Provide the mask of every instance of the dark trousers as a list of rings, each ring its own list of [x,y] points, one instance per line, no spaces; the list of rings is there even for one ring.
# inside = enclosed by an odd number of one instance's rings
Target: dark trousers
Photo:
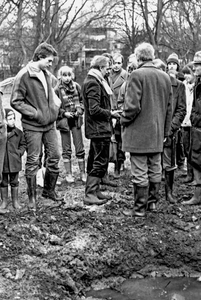
[[[7,133],[6,128],[6,126],[4,125],[3,124],[1,128],[0,126],[0,183],[2,179],[2,173],[4,161],[4,158],[6,146],[7,136],[6,131]]]
[[[186,158],[187,156],[187,162],[188,160],[190,148],[190,144],[191,132],[191,127],[189,126],[187,127],[183,127],[183,139],[184,153]]]
[[[97,177],[99,178],[103,178],[106,173],[108,166],[109,158],[109,154],[110,138],[93,138],[95,139],[91,139],[90,146],[87,163],[87,172],[89,176]]]
[[[19,172],[14,172],[16,173],[2,173],[2,178],[1,187],[8,187],[8,186],[10,182],[10,186],[13,187],[18,187],[19,185]]]
[[[176,162],[178,166],[179,167],[183,165],[185,160],[184,148],[183,141],[183,130],[181,129],[179,129],[178,132],[176,148]]]

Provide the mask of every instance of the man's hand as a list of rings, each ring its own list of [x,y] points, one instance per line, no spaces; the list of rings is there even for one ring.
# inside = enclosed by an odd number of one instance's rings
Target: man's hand
[[[111,111],[111,114],[112,118],[120,118],[120,115],[121,111],[119,110],[115,110]]]
[[[74,113],[70,112],[65,112],[64,115],[66,118],[73,118],[74,117]]]

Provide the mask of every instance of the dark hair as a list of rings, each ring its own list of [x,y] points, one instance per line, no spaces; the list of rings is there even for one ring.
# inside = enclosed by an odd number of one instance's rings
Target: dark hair
[[[43,43],[41,43],[35,50],[33,56],[33,61],[38,61],[42,58],[45,58],[51,55],[53,55],[55,57],[57,56],[57,52],[53,47],[53,46],[45,42]]]
[[[182,68],[182,73],[187,74],[192,74],[194,71],[194,64],[192,61],[188,63]]]

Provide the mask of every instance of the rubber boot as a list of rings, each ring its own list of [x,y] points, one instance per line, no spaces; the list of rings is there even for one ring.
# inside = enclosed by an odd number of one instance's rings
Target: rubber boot
[[[187,164],[187,176],[183,182],[184,183],[188,183],[192,182],[194,178],[193,173],[193,168],[188,162]]]
[[[28,207],[30,209],[36,210],[36,175],[34,176],[28,176],[26,177],[27,187],[27,192],[29,200]]]
[[[11,196],[13,207],[13,208],[18,210],[22,208],[21,207],[18,201],[18,186],[16,187],[11,187]]]
[[[122,162],[121,161],[117,161],[115,162],[114,177],[115,179],[119,179],[120,177],[120,173]]]
[[[173,197],[173,190],[174,174],[174,170],[170,171],[166,171],[165,169],[165,191],[166,199],[169,203],[174,204],[176,203],[176,201]]]
[[[161,183],[159,182],[150,182],[149,188],[149,192],[147,204],[147,210],[150,211],[155,212],[156,210],[156,205],[159,200],[159,192]]]
[[[188,201],[183,202],[184,205],[192,205],[201,204],[201,186],[196,186],[195,188],[193,197]]]
[[[3,214],[8,212],[7,208],[8,204],[8,187],[1,187],[0,189],[1,193],[1,197],[2,201],[0,205],[0,214]]]
[[[87,178],[85,170],[85,160],[83,159],[78,159],[78,163],[80,172],[80,180],[85,183]]]
[[[45,170],[44,172],[45,168],[43,167],[41,167],[38,171],[36,176],[37,186],[38,186],[43,188],[44,186],[44,178]]]
[[[142,186],[144,187],[138,186],[134,184],[134,197],[135,201],[134,205],[133,214],[134,217],[145,217],[147,204],[148,196],[148,186]]]
[[[66,178],[65,178],[67,183],[74,183],[75,180],[72,174],[72,164],[71,160],[66,160],[64,161],[64,165],[66,172]]]
[[[46,168],[46,171],[44,181],[44,186],[42,194],[42,197],[47,198],[49,198],[55,201],[63,201],[64,199],[64,197],[59,197],[55,191],[55,188],[56,184],[59,174],[57,173],[50,173]]]
[[[89,205],[101,205],[107,202],[107,200],[105,199],[98,199],[97,194],[97,190],[100,183],[100,178],[92,176],[87,175],[86,185],[85,189],[85,193],[84,204]]]

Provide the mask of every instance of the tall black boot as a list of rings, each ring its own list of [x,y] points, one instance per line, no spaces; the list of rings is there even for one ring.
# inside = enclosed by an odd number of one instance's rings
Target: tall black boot
[[[59,174],[55,173],[51,173],[46,169],[44,180],[44,186],[42,194],[42,197],[47,198],[49,198],[55,201],[63,201],[64,199],[64,197],[60,197],[56,194],[55,189],[56,184]]]
[[[116,179],[120,178],[120,173],[122,162],[123,161],[117,161],[115,162],[114,175],[115,180]]]
[[[18,186],[14,186],[16,187],[11,187],[11,196],[13,207],[18,210],[22,208],[21,207],[18,200]]]
[[[87,175],[86,185],[85,189],[85,193],[84,204],[89,205],[101,205],[107,202],[107,199],[99,199],[97,196],[97,192],[100,182],[100,178],[92,176]]]
[[[27,187],[27,191],[29,200],[28,207],[30,209],[36,210],[36,175],[34,176],[28,176],[26,177]]]
[[[173,191],[174,175],[174,170],[170,171],[166,171],[165,169],[165,191],[166,199],[169,203],[174,204],[176,203],[176,201],[173,197]]]
[[[147,210],[152,211],[156,211],[156,204],[159,200],[159,194],[160,184],[162,183],[158,182],[150,182],[149,188],[149,192],[147,204]]]
[[[138,186],[134,184],[134,198],[135,200],[133,214],[134,217],[144,217],[146,213],[146,209],[148,197],[148,186],[143,187],[139,186]]]

